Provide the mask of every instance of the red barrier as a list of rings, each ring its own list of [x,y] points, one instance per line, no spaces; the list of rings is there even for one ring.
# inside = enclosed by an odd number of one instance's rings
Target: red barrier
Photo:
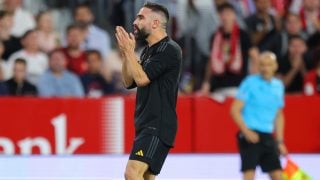
[[[224,103],[219,103],[209,98],[200,97],[194,99],[194,130],[195,128],[194,137],[194,151],[202,153],[217,152],[221,152],[225,153],[230,152],[236,152],[235,136],[237,129],[235,125],[230,116],[229,109],[230,109],[231,99],[229,99]]]
[[[78,154],[117,153],[130,152],[134,136],[134,117],[135,97],[109,97],[102,99],[51,99],[29,98],[0,98],[0,153],[13,154]],[[237,128],[231,118],[229,111],[232,99],[228,99],[226,102],[221,104],[209,98],[201,97],[179,97],[177,107],[179,126],[175,146],[172,152],[187,153],[193,152],[206,153],[220,153],[237,152],[237,148],[235,138]],[[288,96],[286,99],[285,116],[286,120],[285,133],[285,141],[290,152],[305,153],[320,153],[320,115],[319,111],[320,103],[320,97]]]
[[[54,153],[61,154],[86,153],[99,153],[103,152],[102,139],[104,139],[101,127],[102,116],[102,101],[94,100],[68,99],[55,99],[45,100],[29,98],[1,98],[0,109],[1,118],[0,125],[0,134],[1,138],[0,142],[2,150],[10,154],[13,152],[17,154],[29,154],[33,153],[50,154]]]

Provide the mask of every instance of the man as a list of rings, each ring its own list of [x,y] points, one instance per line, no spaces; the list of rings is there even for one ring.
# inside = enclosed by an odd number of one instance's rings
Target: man
[[[83,49],[81,49],[81,42],[82,44],[84,40],[84,36],[83,27],[79,24],[73,24],[69,26],[68,26],[66,31],[67,35],[67,46],[63,48],[62,47],[62,51],[65,55],[67,59],[67,69],[78,75],[83,75],[87,70],[87,65],[86,60],[85,53]]]
[[[11,34],[16,37],[20,37],[26,32],[31,29],[35,28],[36,23],[34,17],[33,19],[33,15],[29,12],[22,8],[22,1],[20,0],[5,0],[4,3],[5,10],[11,12],[13,15],[13,25],[12,29]]]
[[[22,37],[21,42],[23,46],[23,49],[18,51],[14,53],[9,57],[8,64],[9,68],[12,68],[15,60],[18,58],[22,58],[25,59],[28,65],[27,68],[27,78],[31,83],[36,84],[39,77],[41,75],[45,72],[48,67],[48,58],[46,54],[40,51],[40,49],[38,41],[39,36],[36,30],[28,30]]]
[[[277,55],[277,59],[281,59],[285,56],[286,56],[288,52],[288,48],[289,40],[292,36],[300,36],[304,39],[307,40],[308,38],[307,34],[303,31],[300,18],[298,14],[288,13],[287,13],[284,18],[284,29],[282,30],[278,33],[274,37],[270,42],[267,49],[273,52]]]
[[[12,78],[5,82],[8,89],[9,95],[18,96],[36,96],[37,94],[37,90],[35,86],[27,81],[26,79],[27,71],[27,64],[26,60],[19,58],[15,60],[13,70],[13,78]]]
[[[315,33],[320,30],[320,1],[318,0],[303,0],[302,4],[301,2],[302,7],[300,7],[297,9],[292,9],[292,12],[295,13],[299,14],[301,19],[303,29],[309,34],[307,35],[311,35]]]
[[[3,58],[6,62],[10,56],[10,55],[19,50],[22,49],[21,42],[20,44],[20,39],[11,35],[11,31],[13,24],[13,17],[12,13],[8,12],[9,11],[0,10],[0,39],[3,43],[5,47],[5,52],[4,50]]]
[[[93,24],[94,19],[94,15],[89,5],[85,4],[82,4],[77,7],[75,11],[74,18],[77,23],[81,23],[85,25],[86,27],[86,32],[85,41],[80,45],[86,50],[95,49],[99,51],[102,55],[104,60],[106,59],[111,49],[111,44],[109,34],[105,31],[97,26]]]
[[[104,75],[107,74],[103,72],[103,61],[102,56],[100,52],[96,50],[89,50],[85,52],[87,53],[86,54],[88,66],[88,72],[81,76],[81,79],[86,95],[90,97],[101,97],[101,96],[113,93],[115,89],[113,79],[111,75],[110,76]]]
[[[282,180],[282,171],[278,153],[278,149],[282,155],[287,154],[286,146],[284,144],[284,117],[282,109],[284,106],[284,86],[280,80],[273,77],[277,69],[277,62],[275,54],[268,52],[263,52],[259,58],[259,68],[260,74],[248,76],[241,84],[235,99],[231,107],[231,114],[240,131],[238,135],[238,146],[240,151],[241,161],[241,170],[243,173],[243,180],[253,180],[254,178],[256,166],[260,165],[263,172],[268,172],[272,180]],[[275,141],[272,134],[275,130]]]
[[[221,26],[216,32],[213,36],[211,43],[211,53],[207,64],[205,76],[201,91],[201,93],[208,96],[210,92],[214,92],[213,95],[217,100],[224,100],[224,98],[230,96],[234,96],[237,88],[241,82],[243,78],[247,75],[248,71],[249,61],[248,61],[250,54],[249,54],[252,49],[249,35],[245,31],[241,29],[236,21],[236,13],[234,7],[230,4],[226,3],[219,6],[218,9],[219,17],[221,22]],[[249,58],[253,60],[253,55]]]
[[[250,35],[252,40],[253,45],[258,46],[261,51],[267,50],[267,46],[271,39],[275,36],[277,32],[280,28],[280,24],[275,17],[268,12],[270,12],[271,4],[271,0],[255,0],[256,9],[257,11],[256,13],[251,15],[245,19],[246,24]]]
[[[277,75],[283,82],[285,86],[286,90],[286,93],[302,93],[303,91],[303,84],[304,76],[306,75],[307,71],[307,64],[308,62],[306,57],[305,59],[305,55],[307,51],[307,46],[303,38],[297,35],[296,36],[292,36],[289,40],[288,47],[288,53],[283,57],[281,61],[279,61],[279,69]],[[315,66],[312,63],[311,66]]]
[[[40,78],[38,84],[39,95],[45,97],[83,97],[84,95],[83,88],[79,79],[76,75],[66,70],[66,64],[67,66],[66,58],[64,54],[64,53],[59,50],[54,50],[54,51],[50,53],[50,59],[49,63],[50,69],[43,74]]]
[[[135,124],[136,136],[131,154],[126,168],[125,175],[126,180],[144,179],[149,180],[155,179],[155,175],[159,174],[170,148],[173,146],[177,128],[177,116],[175,111],[182,61],[181,50],[179,46],[167,36],[166,29],[169,18],[168,10],[163,6],[153,3],[146,3],[139,12],[134,22],[134,34],[129,34],[121,27],[116,27],[116,36],[119,48],[121,52],[123,60],[122,72],[124,85],[128,88],[138,87],[136,99]],[[134,50],[136,43],[135,39],[140,40],[145,40],[148,44],[143,51],[140,60],[137,60]]]

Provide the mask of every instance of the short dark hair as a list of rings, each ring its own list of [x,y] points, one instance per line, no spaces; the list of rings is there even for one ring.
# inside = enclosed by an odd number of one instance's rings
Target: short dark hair
[[[85,52],[86,56],[87,57],[92,54],[94,54],[98,56],[100,60],[101,59],[102,61],[102,57],[101,52],[95,49],[92,49],[88,50]]]
[[[75,12],[76,13],[78,9],[83,8],[84,8],[90,11],[91,14],[92,12],[91,3],[87,1],[87,2],[82,3],[76,6],[73,12],[75,16]]]
[[[61,50],[63,49],[57,48],[55,49],[54,49],[48,53],[48,57],[51,58],[53,54],[58,53],[62,53],[63,54],[65,53]]]
[[[32,30],[28,30],[22,35],[21,39],[24,39],[29,35],[34,32],[36,32],[36,30],[34,29],[30,29]]]
[[[299,35],[291,35],[289,38],[289,42],[293,41],[294,40],[299,40],[305,42],[303,43],[307,43],[305,41],[305,39],[304,39]]]
[[[86,25],[82,23],[78,22],[79,23],[74,23],[69,25],[68,27],[67,25],[66,32],[68,34],[70,30],[75,29],[84,30],[86,27]]]
[[[0,19],[2,19],[7,16],[13,16],[13,13],[5,10],[0,10]]]
[[[220,13],[225,10],[231,10],[235,12],[235,10],[234,6],[228,3],[224,3],[220,5],[217,7],[218,12]]]
[[[164,15],[166,19],[167,23],[168,22],[170,17],[169,14],[168,10],[165,6],[155,3],[150,2],[146,2],[143,6],[144,7],[150,9],[154,12],[160,13]]]
[[[25,59],[21,58],[17,58],[14,62],[14,64],[24,64],[22,65],[27,66],[27,63]]]

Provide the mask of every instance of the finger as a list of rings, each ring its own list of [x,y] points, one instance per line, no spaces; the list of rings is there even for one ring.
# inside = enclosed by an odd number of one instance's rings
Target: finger
[[[129,38],[129,35],[127,31],[126,33],[126,31],[123,27],[119,26],[119,28],[123,35],[127,38]]]
[[[130,33],[130,39],[134,40],[135,42],[135,37],[133,33]]]

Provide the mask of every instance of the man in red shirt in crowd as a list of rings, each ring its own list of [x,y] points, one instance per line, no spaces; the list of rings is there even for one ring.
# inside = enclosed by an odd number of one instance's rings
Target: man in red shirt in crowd
[[[79,24],[73,24],[69,26],[68,27],[66,33],[67,37],[66,39],[67,43],[66,47],[61,49],[65,55],[67,59],[67,66],[68,70],[69,70],[80,76],[84,74],[87,70],[87,66],[85,52],[81,49],[80,45],[84,40],[84,33],[81,25]]]

